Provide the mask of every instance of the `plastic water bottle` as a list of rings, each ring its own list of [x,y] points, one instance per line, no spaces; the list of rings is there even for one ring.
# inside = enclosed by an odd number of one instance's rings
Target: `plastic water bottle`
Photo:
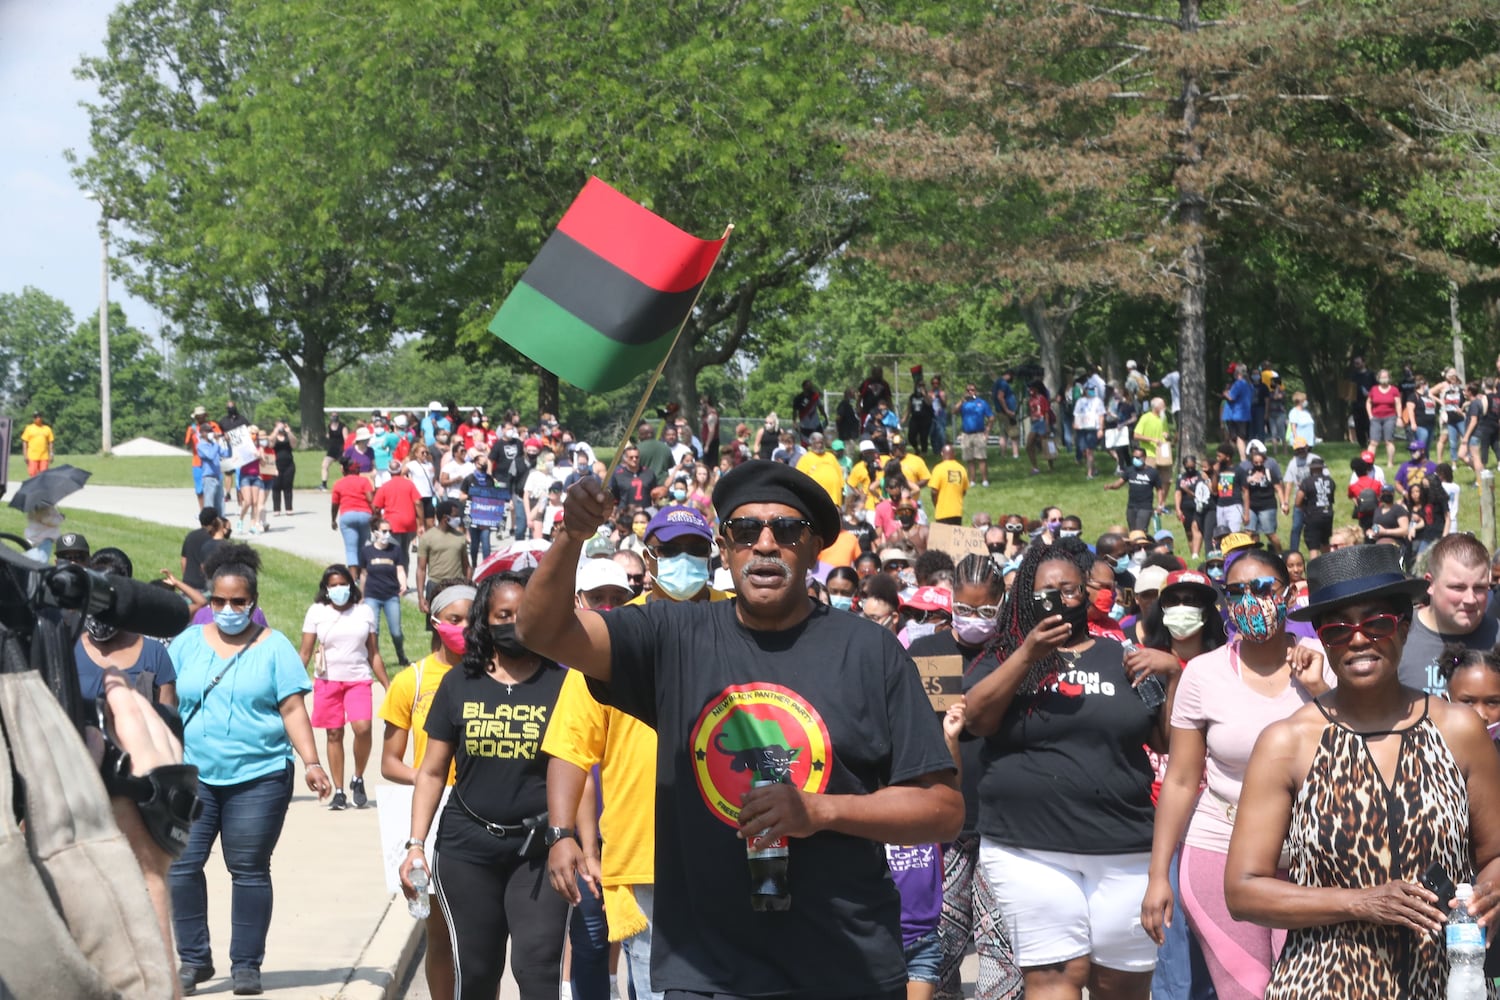
[[[1455,897],[1457,905],[1449,914],[1446,927],[1446,948],[1449,966],[1446,1000],[1485,1000],[1486,986],[1483,970],[1485,955],[1485,933],[1468,910],[1468,904],[1472,896],[1472,885],[1461,882],[1456,888]]]
[[[411,916],[419,920],[426,920],[430,915],[430,880],[425,861],[422,857],[418,857],[414,862],[410,871],[410,880],[416,891],[416,897],[408,900],[408,909]]]

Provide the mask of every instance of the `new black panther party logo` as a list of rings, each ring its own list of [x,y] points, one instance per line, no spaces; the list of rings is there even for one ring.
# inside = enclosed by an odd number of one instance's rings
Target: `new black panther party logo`
[[[818,712],[794,691],[776,684],[732,685],[711,700],[700,715],[691,732],[691,750],[698,787],[709,810],[724,823],[737,829],[740,803],[754,781],[777,781],[791,784],[809,793],[823,792],[828,784],[832,749],[827,727]]]

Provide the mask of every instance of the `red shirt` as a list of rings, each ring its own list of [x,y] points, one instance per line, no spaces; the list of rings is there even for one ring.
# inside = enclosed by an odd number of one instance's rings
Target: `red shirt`
[[[1379,419],[1395,416],[1400,403],[1401,395],[1399,387],[1392,385],[1381,386],[1377,385],[1369,391],[1370,414],[1373,419]]]
[[[404,476],[397,476],[379,487],[374,494],[373,507],[381,511],[384,518],[390,522],[391,531],[396,534],[416,533],[417,528],[416,505],[420,503],[420,493],[412,481]]]
[[[331,493],[331,504],[338,509],[340,514],[354,512],[373,513],[370,503],[370,482],[363,475],[350,474],[344,476],[335,483]]]

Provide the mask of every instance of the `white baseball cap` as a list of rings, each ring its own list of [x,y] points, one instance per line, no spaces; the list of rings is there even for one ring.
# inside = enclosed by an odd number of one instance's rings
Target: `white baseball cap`
[[[575,592],[588,592],[607,587],[614,587],[627,591],[633,590],[624,568],[610,558],[596,558],[584,559],[577,570]]]

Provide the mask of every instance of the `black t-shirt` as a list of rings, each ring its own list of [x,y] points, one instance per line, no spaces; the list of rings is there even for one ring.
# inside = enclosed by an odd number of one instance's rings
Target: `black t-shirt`
[[[1401,519],[1408,516],[1408,512],[1404,505],[1397,503],[1385,509],[1377,511],[1374,518],[1374,526],[1383,529],[1397,529]],[[1399,544],[1404,540],[1393,537],[1381,538],[1381,541],[1390,544]]]
[[[437,846],[439,852],[484,865],[504,856],[513,856],[521,841],[517,838],[497,839],[467,815],[457,799],[486,821],[510,826],[545,812],[547,757],[539,750],[566,672],[554,664],[546,663],[528,679],[511,687],[487,675],[470,679],[461,667],[447,672],[435,693],[424,728],[430,738],[454,745],[457,783],[439,824]]]
[[[1431,502],[1414,509],[1412,515],[1423,518],[1423,525],[1415,532],[1414,541],[1435,541],[1442,536],[1446,528],[1447,508],[1446,494],[1439,488],[1431,492]]]
[[[209,529],[200,527],[189,532],[185,537],[181,547],[180,554],[186,561],[181,573],[182,582],[195,589],[202,590],[207,586],[201,567],[204,555],[204,545],[212,537]]]
[[[1219,468],[1214,470],[1213,475],[1215,503],[1217,507],[1239,506],[1242,502],[1241,495],[1243,488],[1243,478],[1238,469],[1232,466],[1228,468]]]
[[[1414,415],[1419,426],[1430,428],[1435,427],[1438,421],[1439,403],[1429,394],[1425,392],[1415,399]]]
[[[656,484],[656,477],[650,469],[643,467],[634,473],[620,465],[616,470],[610,481],[610,489],[618,502],[634,505],[646,505],[651,502],[650,495]]]
[[[863,520],[851,521],[846,520],[842,522],[843,529],[854,535],[858,541],[861,552],[872,552],[877,537],[877,530],[873,525]]]
[[[525,482],[533,464],[528,460],[521,443],[513,439],[497,439],[489,451],[489,458],[491,473],[500,483],[508,487],[514,495],[518,495],[523,491]]]
[[[330,423],[327,429],[325,455],[337,459],[342,459],[345,448],[346,428],[340,423]]]
[[[1311,475],[1304,479],[1299,489],[1304,495],[1304,519],[1314,521],[1331,521],[1334,516],[1334,504],[1336,493],[1336,488],[1333,478],[1325,472],[1321,475]]]
[[[369,542],[362,546],[360,552],[360,565],[366,572],[364,596],[376,600],[384,601],[402,595],[396,568],[408,566],[406,547],[393,541],[385,548],[380,548]]]
[[[1123,475],[1127,485],[1128,494],[1127,507],[1154,507],[1156,491],[1160,488],[1160,476],[1155,467],[1143,465],[1138,467],[1132,466],[1127,468]]]
[[[912,661],[890,632],[856,616],[817,605],[805,622],[782,632],[753,631],[739,625],[733,600],[695,603],[655,602],[618,609],[605,615],[613,650],[610,684],[589,683],[595,697],[641,719],[659,732],[652,989],[809,998],[860,996],[901,988],[906,981],[900,925],[900,900],[887,868],[882,844],[828,831],[789,843],[791,910],[773,915],[752,912],[745,842],[736,837],[739,803],[758,773],[782,773],[806,792],[862,794],[954,767]]]
[[[1203,475],[1200,470],[1185,471],[1178,479],[1177,489],[1181,496],[1181,508],[1184,513],[1205,513],[1213,504],[1213,487],[1208,478]]]
[[[1277,471],[1267,466],[1257,470],[1251,465],[1244,470],[1244,487],[1251,511],[1261,511],[1273,509],[1279,504],[1275,488],[1282,481]]]
[[[983,742],[979,832],[1006,846],[1094,855],[1149,852],[1152,845],[1154,810],[1151,799],[1153,772],[1144,745],[1151,737],[1155,716],[1131,687],[1123,666],[1123,648],[1112,640],[1099,638],[1077,661],[1034,695],[1017,695],[1002,718],[999,730]],[[969,689],[997,666],[994,658],[986,658],[964,680]]]
[[[965,805],[964,835],[977,834],[978,826],[979,780],[981,771],[980,759],[982,742],[965,734],[960,743],[961,782]],[[976,668],[977,662],[984,657],[984,650],[961,646],[952,632],[947,630],[915,639],[907,651],[914,657],[959,655],[963,657],[965,673]],[[935,713],[941,727],[943,713]]]

